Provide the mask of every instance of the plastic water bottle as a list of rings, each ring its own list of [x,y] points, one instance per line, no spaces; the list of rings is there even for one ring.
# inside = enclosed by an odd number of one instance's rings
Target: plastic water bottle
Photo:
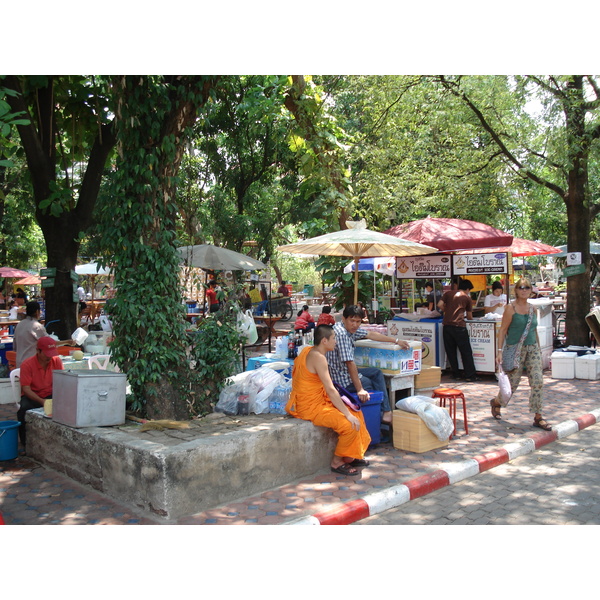
[[[277,386],[274,390],[269,399],[269,412],[275,414],[286,414],[285,407],[287,403],[288,395],[285,388],[281,386]]]

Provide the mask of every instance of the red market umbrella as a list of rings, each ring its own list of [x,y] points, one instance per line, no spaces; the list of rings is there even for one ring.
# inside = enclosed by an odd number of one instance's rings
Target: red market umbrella
[[[31,274],[25,271],[9,267],[2,267],[0,270],[0,277],[5,278],[20,278],[29,277]]]
[[[31,275],[31,276],[26,277],[15,282],[14,281],[14,285],[38,285],[41,283],[41,279],[35,275]]]
[[[510,252],[514,256],[529,256],[553,254],[561,252],[560,248],[554,247],[540,242],[514,237],[511,246],[476,249],[477,253],[505,253]],[[461,251],[457,254],[467,254],[475,251]]]
[[[482,248],[508,246],[513,242],[513,236],[483,223],[460,219],[450,218],[428,218],[394,226],[383,233],[437,248],[441,252],[452,252],[460,250],[478,249]]]

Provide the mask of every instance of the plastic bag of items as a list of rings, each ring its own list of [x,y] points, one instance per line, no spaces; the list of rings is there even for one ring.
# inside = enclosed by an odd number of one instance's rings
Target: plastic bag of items
[[[220,392],[219,399],[215,407],[215,412],[220,412],[231,415],[252,413],[261,414],[269,412],[269,397],[277,386],[285,382],[283,375],[267,367],[262,367],[258,369],[244,372],[227,379],[227,384]]]
[[[412,396],[400,400],[396,403],[396,407],[402,410],[416,414],[422,419],[425,424],[440,441],[446,441],[453,431],[454,427],[453,422],[448,412],[442,408],[436,405],[437,399],[423,396]]]

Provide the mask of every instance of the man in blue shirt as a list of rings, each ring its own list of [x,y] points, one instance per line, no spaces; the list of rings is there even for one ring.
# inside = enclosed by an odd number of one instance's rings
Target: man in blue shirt
[[[394,343],[405,349],[409,348],[409,342],[361,328],[363,313],[362,309],[355,305],[345,307],[342,315],[341,322],[336,323],[333,328],[336,335],[337,344],[335,349],[326,354],[332,380],[349,391],[357,394],[360,400],[364,402],[369,400],[369,391],[379,391],[383,393],[382,412],[382,423],[392,423],[392,414],[384,376],[380,369],[374,367],[358,368],[354,360],[355,340],[366,339],[383,342]]]

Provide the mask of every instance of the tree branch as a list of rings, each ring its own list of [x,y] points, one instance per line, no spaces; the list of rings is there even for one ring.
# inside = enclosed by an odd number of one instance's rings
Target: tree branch
[[[490,125],[481,111],[460,88],[458,83],[449,81],[442,75],[438,77],[444,87],[468,106],[476,116],[482,126],[490,135],[506,158],[517,168],[516,172],[520,175],[526,177],[558,194],[564,199],[565,197],[565,191],[559,186],[539,176],[525,167],[511,151],[510,151],[494,128]]]

